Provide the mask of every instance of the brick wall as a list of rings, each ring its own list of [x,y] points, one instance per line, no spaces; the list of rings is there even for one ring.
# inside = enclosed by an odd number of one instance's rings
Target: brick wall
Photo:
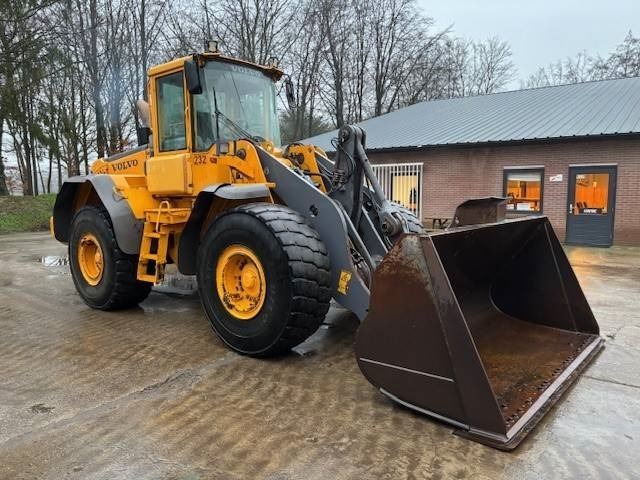
[[[543,213],[548,216],[560,239],[565,240],[569,164],[583,164],[616,163],[618,169],[614,237],[614,243],[621,245],[640,245],[640,139],[633,138],[599,139],[577,142],[462,148],[435,149],[417,152],[380,153],[370,152],[368,157],[375,163],[424,161],[423,218],[438,217],[450,217],[458,204],[468,198],[496,195],[503,196],[503,174],[505,166],[544,166]],[[549,176],[563,173],[563,182],[549,182]]]

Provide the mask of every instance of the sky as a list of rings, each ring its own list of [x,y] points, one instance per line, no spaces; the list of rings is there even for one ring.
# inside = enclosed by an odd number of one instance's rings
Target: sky
[[[454,35],[479,40],[497,36],[510,43],[513,54],[512,59],[517,69],[517,76],[507,88],[518,89],[520,80],[526,78],[540,67],[567,57],[572,57],[584,50],[593,55],[599,54],[604,56],[614,50],[616,45],[623,41],[630,29],[636,36],[640,35],[640,0],[441,0],[415,0],[425,13],[435,20],[435,28],[439,30],[451,26]]]

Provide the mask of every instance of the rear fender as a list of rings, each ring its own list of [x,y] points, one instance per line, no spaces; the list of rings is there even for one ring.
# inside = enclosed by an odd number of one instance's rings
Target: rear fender
[[[187,275],[195,275],[197,266],[197,251],[203,231],[212,208],[216,207],[214,202],[223,200],[233,206],[249,202],[257,202],[261,201],[272,202],[268,187],[263,184],[232,185],[219,183],[208,186],[201,191],[196,198],[193,208],[186,225],[180,237],[178,248],[178,268],[181,273]]]
[[[143,226],[142,220],[136,219],[126,200],[114,192],[114,181],[107,175],[89,175],[71,177],[64,182],[61,189],[56,198],[53,211],[53,229],[55,238],[60,242],[67,243],[69,239],[71,224],[74,215],[78,209],[88,204],[87,200],[90,196],[85,199],[81,199],[83,185],[89,184],[110,216],[118,246],[126,254],[138,254],[140,245]]]

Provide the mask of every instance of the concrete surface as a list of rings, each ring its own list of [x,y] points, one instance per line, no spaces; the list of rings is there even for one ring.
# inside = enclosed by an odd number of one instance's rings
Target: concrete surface
[[[65,248],[42,233],[0,236],[0,479],[42,478],[123,479],[133,478],[190,479],[442,478],[496,479],[501,478],[640,478],[640,248],[569,249],[570,258],[608,342],[604,351],[578,382],[514,453],[503,453],[452,435],[451,428],[392,404],[375,391],[358,372],[352,349],[357,322],[341,309],[331,309],[327,325],[291,355],[275,360],[256,360],[232,354],[212,333],[195,297],[177,297],[153,292],[139,309],[116,313],[95,312],[84,305],[75,292],[67,266],[44,266],[39,259],[44,255],[65,255]]]

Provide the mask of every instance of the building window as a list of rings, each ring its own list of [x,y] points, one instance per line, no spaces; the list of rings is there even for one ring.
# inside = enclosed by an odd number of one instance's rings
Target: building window
[[[160,151],[166,151],[181,150],[186,148],[185,112],[183,82],[183,75],[181,71],[157,79],[157,95]]]
[[[591,215],[596,214],[605,216],[608,212],[609,173],[578,173],[575,178],[575,196],[573,206],[573,215]]]
[[[504,174],[504,196],[507,197],[507,210],[516,213],[538,213],[542,212],[542,188],[544,173],[544,169],[505,169]]]

